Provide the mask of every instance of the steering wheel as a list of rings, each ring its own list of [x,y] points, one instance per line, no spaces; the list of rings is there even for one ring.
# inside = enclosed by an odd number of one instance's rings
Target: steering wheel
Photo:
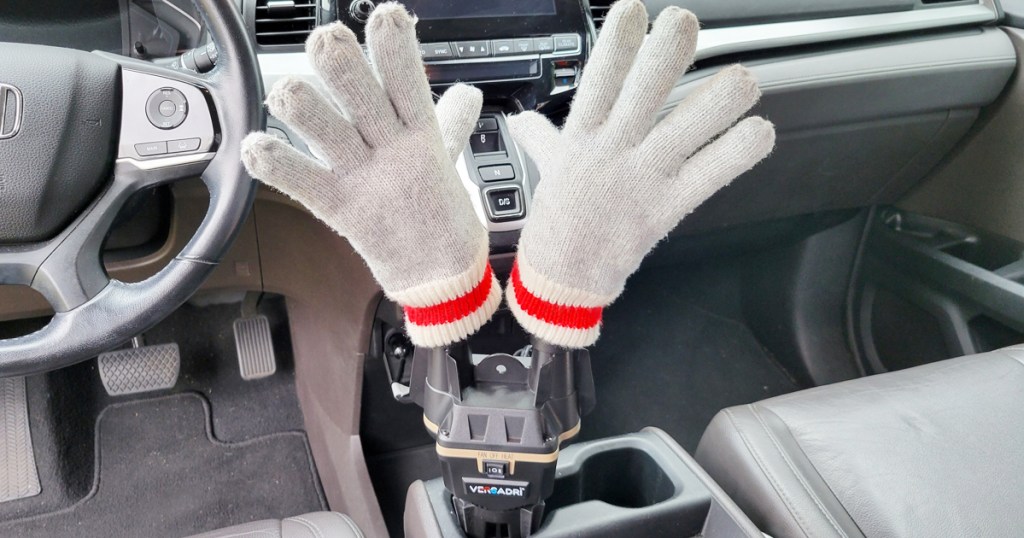
[[[35,45],[0,43],[0,284],[29,285],[43,295],[56,311],[52,319],[41,331],[0,342],[0,377],[34,374],[61,368],[97,355],[150,328],[185,302],[203,283],[230,246],[248,214],[256,188],[240,162],[240,142],[248,132],[265,127],[261,103],[263,90],[256,57],[235,2],[228,0],[195,0],[218,52],[215,68],[203,74],[105,53],[93,53]],[[200,175],[210,194],[210,207],[195,235],[164,269],[140,283],[126,283],[111,279],[103,268],[101,248],[114,220],[128,198],[141,190]]]

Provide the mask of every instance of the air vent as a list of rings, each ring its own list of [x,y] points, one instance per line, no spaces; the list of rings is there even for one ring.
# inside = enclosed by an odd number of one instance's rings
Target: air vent
[[[591,14],[594,24],[597,29],[600,29],[614,0],[589,0]]]
[[[274,45],[290,45],[303,44],[316,25],[316,0],[256,0],[255,17],[255,30],[256,42],[261,46]]]

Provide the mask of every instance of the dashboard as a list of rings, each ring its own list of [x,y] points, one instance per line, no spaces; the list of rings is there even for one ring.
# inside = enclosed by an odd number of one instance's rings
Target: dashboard
[[[191,0],[127,0],[127,53],[134,57],[147,60],[177,56],[205,44],[208,39],[204,24]]]
[[[741,61],[758,76],[764,94],[756,112],[774,122],[780,135],[773,156],[698,208],[673,235],[700,234],[730,226],[876,204],[892,204],[959,142],[983,109],[999,95],[1016,65],[1016,51],[1005,33],[995,27],[1004,15],[994,0],[645,0],[652,17],[669,4],[690,8],[702,21],[695,68],[678,81],[662,114],[666,113],[724,65]],[[570,101],[611,0],[403,0],[417,16],[421,50],[437,94],[456,80],[471,82],[485,91],[485,110],[456,167],[481,221],[488,227],[495,250],[510,253],[527,217],[538,175],[508,136],[504,116],[525,109],[538,109],[558,121]],[[203,21],[188,0],[3,0],[0,4],[0,40],[112,52],[171,64],[191,55],[212,63]],[[302,45],[316,26],[341,21],[359,34],[378,0],[222,0],[236,3],[255,43],[266,89],[284,76],[315,77]],[[160,252],[178,250],[176,227],[200,218],[205,210],[204,190],[183,186],[172,193],[164,187],[133,204],[106,241],[104,258],[143,276],[156,271]],[[0,293],[0,320],[34,311]],[[268,127],[300,149],[309,150],[287,127],[269,117]],[[236,252],[255,247],[244,239],[236,243]],[[238,282],[239,275],[225,274],[223,282]],[[126,269],[114,271],[124,280]]]
[[[98,50],[148,60],[173,57],[204,44],[209,39],[204,24],[191,0],[93,0],[86,2],[69,2],[61,0],[5,0],[0,7],[0,41],[29,43],[87,50]]]
[[[853,109],[839,86],[850,84],[851,73],[888,73],[871,86],[879,89],[887,79],[913,85],[911,73],[946,66],[956,36],[937,35],[996,22],[1001,12],[994,0],[819,0],[809,5],[805,0],[646,0],[652,18],[670,4],[692,9],[704,23],[697,46],[697,68],[682,79],[673,92],[670,107],[686,96],[701,79],[724,62],[743,61],[760,76],[765,94],[760,110],[784,130],[832,127],[830,109],[854,114],[835,121],[870,120],[874,105],[862,103]],[[611,0],[403,0],[418,19],[417,30],[428,76],[437,94],[455,82],[469,82],[484,90],[486,109],[457,167],[481,220],[492,233],[492,243],[512,245],[528,214],[538,174],[509,138],[503,116],[523,110],[538,110],[558,122],[567,110]],[[105,50],[198,70],[212,67],[216,54],[191,0],[107,0],[73,3],[56,0],[6,0],[0,10],[0,39]],[[371,13],[382,0],[224,0],[236,2],[256,46],[266,89],[284,76],[315,77],[302,47],[307,37],[317,26],[339,21],[360,37]],[[713,225],[815,210],[838,200],[802,192],[772,206],[772,200],[750,195],[760,189],[741,184],[709,202],[701,213],[714,213]],[[885,39],[927,40],[929,34],[939,38],[915,57],[882,54]],[[933,103],[932,95],[922,95],[895,112],[921,122],[925,111],[957,109],[963,103]],[[812,175],[826,151],[793,155],[783,177],[768,180],[798,183],[797,165]],[[1005,43],[989,36],[975,38],[981,48],[969,49],[968,60],[1004,56]],[[302,140],[274,119],[267,119],[271,130],[305,151]],[[827,61],[829,47],[858,47],[840,63]],[[843,146],[847,150],[862,150],[885,129],[865,123],[865,147]],[[909,93],[903,89],[884,94],[883,104],[926,91],[924,85]],[[821,86],[823,80],[835,87],[836,101],[818,111],[815,107],[832,88]],[[974,76],[966,85],[967,94],[989,94],[978,89],[987,79]],[[812,99],[796,99],[784,109],[778,106],[816,83]],[[919,138],[897,133],[898,147],[916,148]],[[760,167],[754,175],[768,175],[779,158]],[[870,197],[865,194],[838,205],[865,203]],[[716,200],[739,197],[726,207],[716,207]],[[948,76],[958,75],[964,68],[957,62]],[[790,151],[784,140],[775,154]],[[687,222],[701,223],[700,213]]]

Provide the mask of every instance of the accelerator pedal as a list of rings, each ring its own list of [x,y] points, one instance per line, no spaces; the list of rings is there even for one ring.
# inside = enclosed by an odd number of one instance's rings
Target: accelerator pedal
[[[235,319],[233,326],[239,367],[242,379],[249,381],[267,377],[273,375],[276,371],[276,360],[269,321],[263,314]]]
[[[176,384],[180,369],[180,353],[178,345],[174,343],[147,346],[142,344],[141,338],[136,337],[132,342],[133,347],[104,353],[98,356],[98,368],[102,382],[108,394],[113,396],[139,393],[172,388]]]
[[[26,397],[26,385],[23,377],[0,379],[0,411],[3,415],[0,419],[0,503],[35,496],[41,492],[41,488],[31,438]]]

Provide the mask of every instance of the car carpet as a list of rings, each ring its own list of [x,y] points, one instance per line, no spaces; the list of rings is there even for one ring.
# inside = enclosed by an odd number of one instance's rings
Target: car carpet
[[[187,304],[145,334],[148,344],[177,342],[181,350],[181,376],[172,390],[113,397],[108,396],[102,387],[94,359],[43,375],[27,377],[29,415],[42,492],[35,496],[0,504],[0,523],[63,510],[81,501],[89,493],[94,481],[94,431],[98,416],[110,404],[178,393],[196,392],[204,396],[210,404],[214,437],[230,444],[278,432],[301,431],[304,427],[297,397],[288,323],[283,298],[265,296],[257,310],[269,318],[278,363],[276,375],[252,381],[244,381],[239,376],[231,323],[239,316],[240,305],[235,303],[200,306]],[[47,319],[0,323],[0,338],[26,334],[43,326]]]
[[[104,409],[96,423],[96,464],[99,469],[88,496],[65,510],[0,524],[0,536],[114,536],[179,537],[236,524],[268,518],[281,518],[324,509],[326,504],[321,491],[305,435],[300,432],[275,433],[236,443],[223,443],[212,436],[209,402],[200,394],[188,393],[114,404]]]
[[[705,427],[721,408],[743,404],[794,391],[800,388],[756,338],[744,322],[739,310],[738,280],[728,269],[718,266],[685,268],[670,266],[645,270],[633,276],[624,295],[606,310],[602,336],[590,354],[597,390],[597,404],[593,412],[582,420],[581,441],[637,431],[649,425],[666,431],[689,452],[693,454]]]

